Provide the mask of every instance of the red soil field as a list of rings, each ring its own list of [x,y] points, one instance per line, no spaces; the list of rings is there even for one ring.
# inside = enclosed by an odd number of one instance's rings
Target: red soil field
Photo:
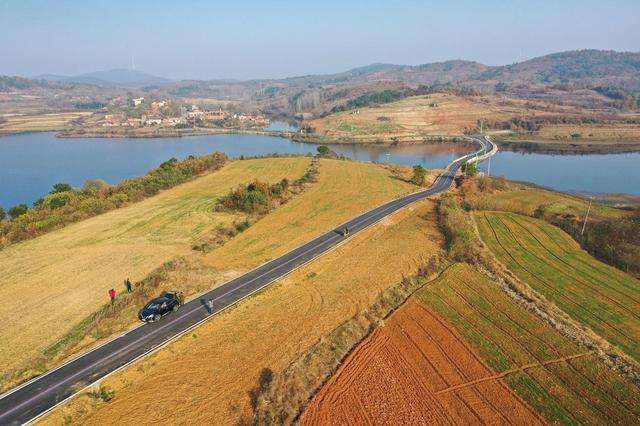
[[[418,301],[410,299],[379,328],[359,345],[314,398],[302,417],[302,425],[329,424],[476,424],[480,423],[503,424],[545,424],[544,420],[531,407],[512,391],[496,372],[490,369],[454,329],[442,318]]]

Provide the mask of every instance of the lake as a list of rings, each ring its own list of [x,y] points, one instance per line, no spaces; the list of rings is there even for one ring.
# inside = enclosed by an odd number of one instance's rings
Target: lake
[[[302,154],[315,152],[316,146],[280,138],[254,135],[215,135],[175,138],[142,139],[128,138],[101,139],[97,138],[57,139],[54,133],[32,133],[0,137],[0,205],[6,209],[18,203],[30,204],[48,192],[54,183],[63,182],[79,187],[88,179],[102,179],[110,183],[116,183],[123,179],[142,175],[172,157],[183,158],[189,155],[203,155],[220,150],[231,157],[267,155],[273,153]],[[640,194],[640,154],[585,155],[565,156],[501,152],[491,161],[491,174],[507,176],[512,179],[528,181],[566,191],[609,192]],[[409,165],[421,164],[427,168],[442,168],[454,158],[469,151],[469,147],[451,143],[389,147],[377,145],[329,145],[334,151],[356,160]]]
[[[556,155],[500,151],[491,159],[490,174],[494,176],[505,176],[513,180],[527,181],[566,192],[621,193],[640,195],[640,153],[608,154]],[[479,169],[486,171],[490,164],[486,161]]]

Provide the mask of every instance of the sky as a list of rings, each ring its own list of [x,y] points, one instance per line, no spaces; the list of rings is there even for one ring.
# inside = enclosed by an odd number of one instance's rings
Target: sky
[[[30,77],[45,73],[71,75],[100,70],[132,67],[132,57],[136,69],[172,79],[257,78],[275,78],[298,75],[340,72],[351,68],[378,62],[412,65],[454,59],[474,60],[490,65],[508,64],[554,52],[587,48],[640,52],[640,0],[610,1],[594,0],[462,1],[327,0],[319,1],[226,0],[194,1],[139,0],[135,1],[53,0],[0,0],[0,75],[20,75]]]

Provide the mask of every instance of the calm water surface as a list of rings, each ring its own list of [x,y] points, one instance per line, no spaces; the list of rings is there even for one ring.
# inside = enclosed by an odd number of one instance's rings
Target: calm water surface
[[[505,176],[511,179],[531,182],[566,192],[621,193],[640,195],[640,153],[613,154],[569,155],[554,155],[530,153],[521,153],[500,151],[491,160],[491,164],[485,162],[480,168],[486,171],[490,166],[490,173],[494,176]]]
[[[171,157],[184,158],[189,155],[198,156],[221,151],[232,157],[265,155],[275,153],[298,154],[315,153],[316,145],[299,143],[280,138],[254,135],[215,135],[175,138],[146,139],[142,138],[83,138],[61,139],[55,137],[55,133],[33,133],[0,137],[0,205],[6,209],[18,203],[30,204],[50,191],[53,184],[63,181],[79,188],[87,179],[102,179],[109,183],[116,183],[124,179],[142,175]],[[383,147],[371,147],[336,145],[331,147],[334,151],[360,161],[388,161],[392,163],[412,165],[419,162],[430,168],[442,167],[450,162],[454,151],[465,152],[465,148],[449,143],[436,146],[404,147],[391,151]]]
[[[142,175],[172,157],[183,158],[189,155],[203,155],[220,150],[231,157],[263,155],[274,153],[303,154],[315,152],[316,146],[273,137],[250,135],[217,135],[177,138],[139,139],[100,139],[96,138],[58,139],[53,132],[28,134],[0,137],[0,206],[7,208],[19,203],[30,204],[48,192],[54,183],[64,182],[81,187],[87,179],[102,179],[110,183],[116,183],[123,179]],[[512,179],[528,181],[566,191],[613,192],[640,194],[640,153],[628,154],[562,156],[554,155],[501,152],[491,161],[491,174],[507,176]],[[429,169],[443,167],[454,158],[468,151],[469,147],[451,144],[388,147],[372,145],[331,145],[332,150],[359,161],[385,162],[406,165],[421,164]],[[276,122],[271,125],[280,130],[289,130],[288,125]]]

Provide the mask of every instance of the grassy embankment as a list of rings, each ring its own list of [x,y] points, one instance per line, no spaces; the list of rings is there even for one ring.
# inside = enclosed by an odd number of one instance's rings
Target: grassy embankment
[[[588,207],[589,201],[583,198],[530,185],[515,183],[502,178],[480,178],[466,182],[462,189],[464,198],[476,210],[493,210],[508,211],[532,216],[540,206],[545,206],[545,215],[571,216],[581,218],[585,215]],[[590,212],[590,218],[595,220],[619,218],[628,215],[627,211],[593,202]]]
[[[308,137],[322,141],[342,142],[381,143],[401,142],[412,143],[443,137],[458,137],[469,131],[477,131],[479,119],[485,121],[485,129],[498,140],[505,139],[503,146],[507,149],[522,149],[561,152],[609,152],[635,150],[639,149],[640,125],[625,123],[625,120],[638,120],[638,115],[619,116],[613,121],[608,117],[602,117],[602,124],[588,124],[595,118],[599,117],[597,112],[541,102],[526,101],[490,96],[463,97],[451,94],[436,93],[428,95],[411,97],[394,102],[331,114],[325,117],[313,120],[308,123],[317,133]],[[489,125],[514,127],[509,130],[491,129]],[[528,122],[540,128],[534,131],[527,130]],[[563,120],[578,124],[562,124]]]
[[[36,372],[42,368],[42,351],[57,341],[77,323],[102,306],[108,300],[107,290],[113,287],[120,291],[124,290],[122,283],[127,276],[134,282],[140,280],[163,263],[177,256],[191,253],[193,244],[217,228],[231,225],[238,218],[233,213],[212,211],[217,199],[238,184],[244,183],[256,176],[265,181],[276,182],[285,177],[292,180],[301,176],[310,162],[308,158],[289,158],[239,161],[230,163],[218,172],[212,173],[125,208],[118,209],[27,241],[10,246],[0,252],[0,289],[9,302],[0,306],[0,322],[4,325],[0,331],[0,362],[4,379],[11,372],[29,366]]]
[[[444,273],[438,280],[427,285],[416,296],[453,324],[482,357],[484,361],[526,401],[551,422],[567,424],[579,423],[596,424],[612,423],[631,424],[640,420],[640,393],[636,387],[622,378],[585,349],[578,346],[513,300],[488,278],[468,265],[459,264]]]
[[[629,275],[594,259],[585,252],[563,231],[542,221],[511,213],[477,212],[476,217],[482,238],[499,260],[522,280],[577,321],[587,326],[636,360],[640,362],[640,281]]]
[[[91,112],[62,112],[60,113],[23,114],[8,115],[4,116],[4,121],[0,121],[0,135],[28,132],[53,131],[65,129],[72,121],[91,115]]]
[[[404,275],[411,275],[441,244],[441,237],[435,225],[433,203],[427,202],[412,207],[356,236],[346,244],[297,271],[236,307],[214,318],[153,356],[107,380],[104,385],[116,391],[114,399],[107,404],[82,395],[69,406],[57,411],[48,421],[56,424],[66,418],[90,424],[144,417],[148,421],[163,419],[184,422],[233,423],[252,414],[251,394],[266,368],[275,372],[283,371],[295,358],[342,323],[370,305],[381,291],[397,284]],[[386,200],[411,191],[416,188],[389,176],[389,171],[376,166],[349,162],[322,160],[318,182],[226,244],[207,255],[206,263],[217,269],[237,273],[284,252],[324,230]],[[166,391],[155,392],[159,385]]]

